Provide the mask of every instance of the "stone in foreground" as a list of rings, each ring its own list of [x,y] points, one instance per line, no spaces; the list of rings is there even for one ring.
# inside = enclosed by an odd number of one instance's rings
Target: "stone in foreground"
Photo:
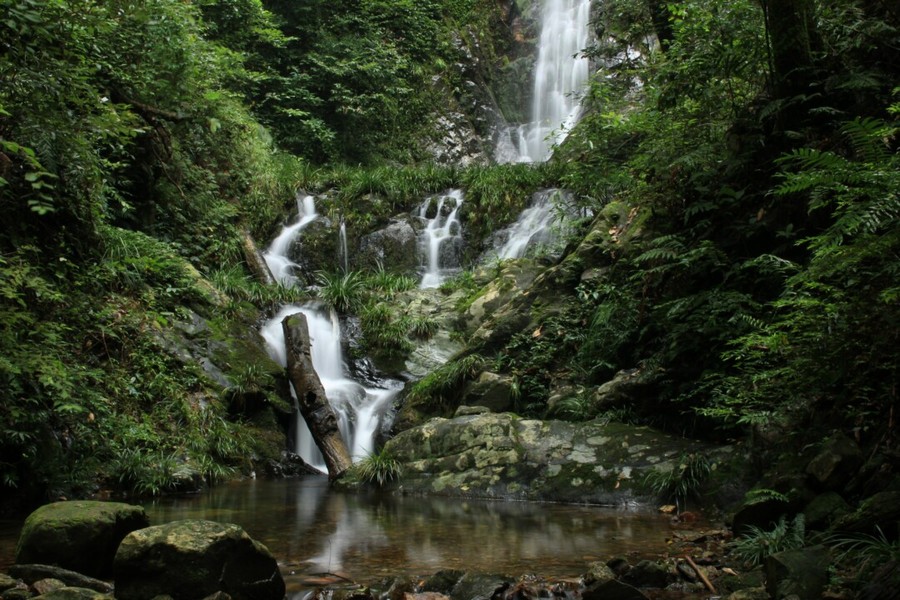
[[[113,560],[119,543],[129,532],[149,526],[149,520],[143,508],[123,503],[92,501],[67,501],[49,504],[36,509],[25,521],[16,550],[16,562],[55,565],[93,577],[108,577],[112,575]]]
[[[285,594],[285,585],[275,559],[264,545],[252,539],[237,525],[198,520],[184,520],[135,531],[123,540],[115,557],[115,587],[117,600],[149,600],[157,596],[169,596],[175,600],[195,600],[219,592],[227,594],[234,600],[281,600]]]

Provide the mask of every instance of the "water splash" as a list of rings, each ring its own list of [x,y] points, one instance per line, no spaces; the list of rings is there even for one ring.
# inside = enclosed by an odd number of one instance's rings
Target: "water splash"
[[[542,246],[550,246],[557,242],[565,231],[570,222],[570,217],[565,211],[559,201],[563,193],[555,188],[534,193],[531,205],[522,212],[517,219],[506,231],[506,240],[497,253],[499,259],[511,259],[523,257],[529,250]]]

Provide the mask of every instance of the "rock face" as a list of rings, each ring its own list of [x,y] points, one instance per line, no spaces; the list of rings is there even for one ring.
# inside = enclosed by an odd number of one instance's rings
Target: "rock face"
[[[683,454],[702,451],[712,462],[727,460],[731,453],[729,447],[715,448],[657,432],[648,428],[596,421],[585,423],[527,420],[505,413],[461,416],[451,419],[437,418],[401,433],[387,443],[386,450],[403,465],[402,487],[405,492],[569,502],[583,502],[617,505],[639,498],[649,498],[653,493],[645,482],[645,475],[652,470],[671,470]]]
[[[237,525],[186,519],[133,532],[123,540],[115,557],[115,580],[116,598],[120,600],[149,600],[157,596],[169,596],[175,600],[203,598],[221,591],[236,600],[281,600],[285,593],[285,585],[274,558],[262,544],[253,540]]]
[[[149,525],[149,519],[142,507],[121,503],[90,501],[68,501],[45,505],[32,513],[25,521],[16,551],[16,563],[37,563],[55,565],[94,577],[107,577],[112,574],[113,560],[116,550],[123,538],[130,533]]]
[[[401,215],[396,217],[384,228],[364,236],[361,238],[358,252],[354,259],[357,268],[374,270],[380,265],[393,272],[409,274],[415,273],[419,266],[418,239],[416,232],[410,222],[411,217],[407,215]]]

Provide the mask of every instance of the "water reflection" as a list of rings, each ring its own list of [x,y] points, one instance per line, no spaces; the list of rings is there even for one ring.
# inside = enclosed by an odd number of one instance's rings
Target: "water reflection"
[[[245,528],[250,535],[264,543],[278,558],[289,584],[296,588],[305,577],[330,572],[361,582],[372,582],[392,574],[423,575],[445,568],[469,569],[514,575],[576,576],[584,571],[587,562],[619,555],[653,556],[663,553],[669,529],[667,519],[652,512],[639,512],[581,506],[481,501],[456,499],[344,494],[330,491],[325,477],[309,477],[301,480],[279,481],[252,481],[220,486],[200,496],[177,499],[161,499],[145,505],[154,524],[188,517],[234,522]]]

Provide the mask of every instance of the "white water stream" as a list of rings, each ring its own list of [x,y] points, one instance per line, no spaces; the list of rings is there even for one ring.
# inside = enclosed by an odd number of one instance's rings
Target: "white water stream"
[[[427,223],[420,242],[424,252],[426,266],[420,288],[434,288],[439,286],[450,273],[458,269],[457,249],[462,240],[462,226],[458,218],[458,212],[464,200],[462,189],[451,189],[446,194],[427,198],[419,207],[418,217]],[[426,215],[434,208],[436,213],[430,218]]]
[[[292,224],[283,228],[281,232],[272,242],[267,250],[263,253],[263,257],[267,264],[272,274],[278,282],[286,286],[293,286],[296,280],[293,272],[300,267],[287,257],[292,243],[303,229],[318,217],[315,206],[313,197],[308,195],[302,197],[298,195],[297,199],[298,213],[297,220]]]
[[[542,246],[551,251],[570,227],[572,216],[565,206],[565,193],[557,189],[549,189],[535,193],[530,206],[521,213],[516,221],[502,233],[506,240],[497,252],[498,259],[511,259],[523,257],[529,250],[538,249]]]
[[[560,144],[581,116],[581,96],[587,84],[589,75],[589,61],[583,52],[589,42],[590,0],[545,0],[541,21],[542,27],[535,68],[531,122],[509,129],[497,147],[497,161],[502,162],[543,162],[549,158],[555,145]]]
[[[329,401],[338,419],[340,430],[355,462],[373,453],[375,437],[398,389],[385,389],[367,388],[347,376],[347,367],[341,348],[341,329],[337,315],[331,310],[328,314],[315,306],[290,304],[282,307],[278,313],[264,324],[260,331],[271,357],[286,368],[287,358],[282,322],[289,315],[302,313],[306,316],[311,342],[311,358]],[[291,273],[297,266],[286,254],[301,230],[318,216],[311,195],[302,200],[298,221],[284,228],[264,254],[265,259],[276,278],[287,285],[293,285],[295,278]],[[311,465],[325,471],[324,459],[316,446],[304,419],[298,410],[296,417],[295,452]]]

